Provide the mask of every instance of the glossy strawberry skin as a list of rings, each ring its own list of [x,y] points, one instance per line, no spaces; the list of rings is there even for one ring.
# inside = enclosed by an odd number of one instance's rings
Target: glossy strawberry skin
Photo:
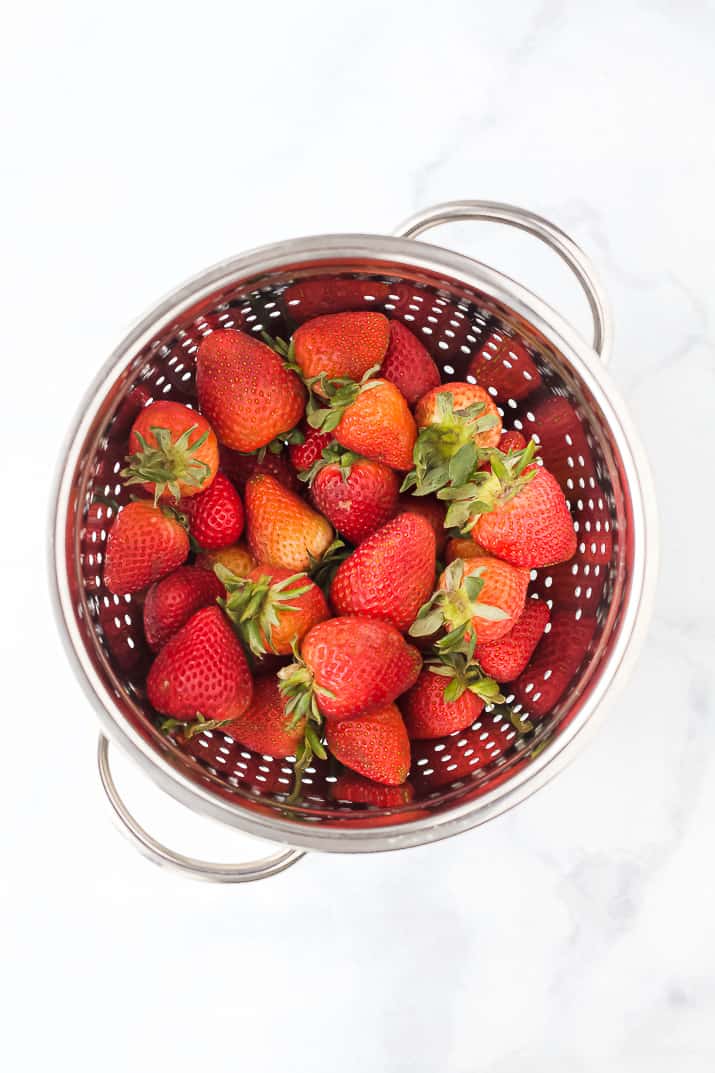
[[[321,316],[306,322],[297,329],[292,338],[295,359],[306,379],[324,374],[329,378],[347,378],[358,382],[371,367],[381,365],[388,346],[390,330],[388,320],[383,314],[375,312],[347,312]]]
[[[444,506],[433,496],[418,496],[405,494],[399,495],[396,506],[396,513],[415,513],[426,519],[431,526],[435,535],[437,556],[441,557],[447,543],[447,533],[444,527],[444,523],[446,511]]]
[[[334,432],[334,439],[348,450],[382,463],[396,470],[407,471],[413,467],[413,453],[417,432],[414,420],[405,400],[395,385],[385,379],[374,379],[359,395],[355,402],[348,406]]]
[[[153,428],[167,428],[174,443],[192,426],[196,426],[189,439],[189,448],[205,434],[207,440],[191,455],[191,459],[202,464],[208,469],[201,485],[195,485],[178,479],[177,483],[181,497],[190,497],[198,494],[209,487],[215,476],[219,463],[217,438],[207,419],[203,415],[183,404],[168,400],[160,400],[150,404],[140,411],[133,424],[129,439],[129,451],[131,455],[142,450],[140,436],[151,447],[158,446]],[[142,487],[147,494],[153,496],[156,487],[151,483],[143,483]],[[160,499],[173,499],[171,491],[167,487],[161,494]]]
[[[243,454],[220,445],[219,451],[221,468],[243,496],[248,480],[257,475],[270,475],[291,491],[298,492],[301,487],[297,475],[285,452],[277,454],[267,451],[262,459],[255,454]]]
[[[485,549],[478,544],[469,537],[457,537],[448,539],[445,550],[445,560],[447,564],[452,563],[456,558],[467,559],[478,557],[484,557],[488,555]]]
[[[315,478],[311,490],[311,497],[316,507],[351,544],[359,544],[387,522],[394,513],[397,502],[399,482],[394,472],[381,463],[366,459],[361,459],[352,464],[346,477],[338,464],[330,464],[321,469]]]
[[[273,675],[266,675],[255,679],[252,700],[244,712],[222,728],[224,732],[250,750],[257,753],[275,758],[283,758],[295,754],[296,747],[303,738],[305,720],[300,720],[294,728],[288,729],[289,720],[285,713],[283,699],[279,691],[277,678]]]
[[[389,345],[381,369],[381,376],[395,384],[410,406],[414,405],[420,398],[433,388],[439,386],[441,380],[438,368],[427,350],[417,337],[398,320],[391,320]]]
[[[150,702],[158,712],[184,722],[194,721],[199,713],[207,720],[235,719],[243,713],[251,702],[253,687],[252,679],[244,653],[231,627],[218,607],[207,607],[196,612],[162,648],[151,667],[147,680],[147,694]]]
[[[330,599],[339,615],[358,614],[389,622],[404,633],[414,621],[420,608],[429,597],[434,588],[436,561],[435,534],[430,524],[420,515],[405,513],[394,518],[364,541],[339,567],[331,584]]]
[[[189,550],[189,542],[185,529],[175,520],[167,516],[150,502],[134,501],[126,505],[118,514],[108,536],[105,559],[104,582],[109,592],[116,595],[137,592],[153,582],[170,573],[186,560]]]
[[[319,709],[328,721],[370,713],[390,703],[413,684],[423,663],[419,653],[393,626],[386,622],[353,616],[344,616],[322,622],[308,632],[301,647],[301,657],[313,674],[315,684],[333,695],[317,693]]]
[[[188,514],[190,533],[203,550],[214,551],[235,544],[242,534],[244,525],[244,508],[238,493],[229,479],[219,471],[207,490],[181,504]]]
[[[221,329],[204,338],[198,348],[196,382],[200,407],[214,429],[221,443],[234,450],[245,452],[257,450],[294,427],[303,415],[306,398],[305,389],[296,375],[285,368],[279,356],[268,346],[256,338],[232,329]]]
[[[291,444],[288,449],[289,458],[292,465],[298,473],[309,470],[322,456],[323,449],[327,447],[332,443],[334,438],[332,432],[324,433],[306,426],[302,430],[305,437],[303,444]]]
[[[256,561],[249,549],[242,543],[212,551],[203,551],[196,557],[196,565],[205,570],[213,572],[215,565],[220,564],[233,573],[240,577],[245,577],[256,566]]]
[[[333,532],[329,522],[296,495],[288,490],[272,477],[262,474],[251,479],[246,486],[245,499],[248,545],[257,561],[295,571],[304,571],[310,567],[310,555],[317,559],[321,557],[333,539]]]
[[[336,723],[329,723],[326,732],[327,745],[332,754],[347,767],[359,774],[376,782],[390,786],[398,786],[406,780],[410,765],[410,747],[408,735],[398,708],[392,703],[366,716],[346,719]]]
[[[453,411],[463,410],[477,403],[483,404],[484,409],[479,416],[494,416],[496,423],[493,427],[478,434],[475,438],[477,445],[482,448],[498,446],[501,434],[502,422],[494,401],[484,388],[467,383],[457,382],[450,382],[433,389],[419,399],[415,409],[415,419],[419,429],[438,422],[437,399],[442,394],[449,393],[452,397]]]
[[[517,401],[524,399],[542,383],[539,372],[525,347],[520,342],[500,333],[492,333],[469,365],[468,373],[476,378],[478,384],[495,389],[497,398],[502,402],[511,398]]]
[[[528,599],[521,614],[509,632],[500,639],[492,642],[477,645],[474,654],[484,673],[501,683],[513,681],[525,670],[550,618],[549,608],[543,600]]]
[[[492,554],[518,567],[537,568],[566,561],[574,555],[577,545],[577,538],[565,498],[557,481],[544,467],[535,465],[526,469],[534,472],[533,478],[509,500],[487,513],[480,515],[472,531],[473,538]]]
[[[397,786],[387,786],[373,781],[351,772],[345,772],[339,776],[330,789],[331,797],[337,801],[371,805],[378,808],[398,808],[411,802],[414,797],[414,791],[409,781]]]
[[[147,593],[143,609],[144,630],[147,642],[153,651],[158,651],[188,620],[198,610],[215,604],[217,599],[224,595],[224,588],[215,575],[196,566],[182,566],[151,586]]]
[[[472,619],[472,624],[478,643],[485,643],[502,637],[511,630],[523,609],[530,577],[528,570],[518,568],[494,558],[477,556],[463,561],[465,578],[478,573],[484,583],[478,598],[479,602],[499,608],[506,613],[506,618],[494,621],[477,616]],[[439,588],[446,589],[446,573],[440,577]]]
[[[516,430],[508,430],[502,432],[498,446],[499,450],[506,454],[512,451],[523,450],[527,445],[527,441],[520,431]]]
[[[279,622],[270,629],[270,637],[261,630],[261,637],[266,648],[278,655],[289,655],[292,651],[292,641],[299,642],[314,625],[328,618],[330,614],[323,592],[314,582],[303,576],[281,593],[281,600],[295,609],[277,612]],[[267,578],[273,583],[288,580],[294,573],[293,570],[261,564],[251,570],[247,576],[249,581],[259,581]],[[291,595],[293,591],[308,586],[308,591],[298,596]]]
[[[414,740],[439,738],[472,725],[479,717],[484,708],[484,701],[467,689],[457,700],[449,701],[444,700],[444,691],[451,679],[433,673],[429,670],[423,670],[414,686],[400,698],[399,705],[410,738]]]

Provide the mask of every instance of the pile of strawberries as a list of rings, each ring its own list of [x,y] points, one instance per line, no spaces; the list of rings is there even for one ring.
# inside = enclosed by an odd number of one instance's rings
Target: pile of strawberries
[[[225,328],[205,336],[196,355],[197,409],[172,401],[150,402],[133,421],[123,479],[133,493],[108,534],[104,573],[105,588],[115,595],[143,592],[144,631],[154,657],[146,682],[147,696],[167,732],[188,738],[217,726],[254,753],[296,761],[292,801],[300,796],[301,775],[314,759],[331,756],[348,770],[336,782],[341,800],[393,803],[409,800],[408,772],[423,743],[474,725],[485,706],[505,701],[500,688],[523,673],[550,619],[546,603],[528,595],[531,570],[566,561],[576,551],[576,535],[562,489],[518,431],[505,431],[492,396],[475,382],[442,383],[437,367],[425,347],[400,321],[369,311],[319,315],[299,326],[289,343]]]

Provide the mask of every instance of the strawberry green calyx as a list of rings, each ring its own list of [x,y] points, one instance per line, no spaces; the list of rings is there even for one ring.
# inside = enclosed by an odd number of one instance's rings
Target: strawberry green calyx
[[[484,450],[490,465],[490,472],[481,471],[473,473],[471,479],[461,484],[455,481],[437,491],[437,498],[449,503],[444,525],[448,528],[456,528],[463,534],[468,534],[476,524],[481,514],[488,513],[515,496],[535,475],[533,464],[537,446],[533,439],[523,450],[505,454],[495,447]]]
[[[199,428],[195,423],[185,430],[176,440],[172,440],[170,429],[152,426],[151,430],[157,445],[150,445],[139,432],[134,433],[141,449],[127,458],[127,466],[119,473],[126,485],[150,483],[155,486],[154,499],[155,505],[166,490],[178,501],[181,497],[180,482],[199,489],[211,475],[210,466],[195,457],[196,452],[205,444],[209,434],[208,428],[193,444],[189,442],[192,434]]]
[[[377,382],[372,379],[381,366],[375,365],[366,371],[359,382],[345,377],[328,378],[324,373],[305,381],[310,393],[306,410],[308,424],[312,427],[326,433],[336,429],[346,409],[355,402],[359,395],[375,386]],[[316,384],[320,384],[320,390],[323,397],[316,397],[314,390]]]
[[[256,457],[259,462],[262,462],[267,453],[278,455],[289,445],[298,445],[303,444],[305,437],[303,433],[297,426],[292,429],[280,434],[267,444],[251,453]]]
[[[318,706],[318,697],[321,695],[333,698],[333,693],[315,684],[314,676],[300,656],[295,642],[293,648],[294,662],[278,671],[279,688],[284,700],[286,714],[288,718],[286,729],[292,731],[304,718],[305,724],[303,739],[296,747],[294,770],[294,785],[291,793],[287,799],[288,803],[294,803],[299,799],[303,774],[315,757],[325,760],[328,756],[323,743],[323,719]]]
[[[282,613],[299,610],[291,602],[308,592],[311,586],[306,573],[297,573],[283,580],[273,581],[269,575],[263,575],[257,580],[250,580],[236,575],[218,562],[214,567],[214,572],[226,589],[227,597],[218,600],[244,644],[256,655],[262,655],[272,649],[271,638],[273,628],[279,626]]]
[[[164,733],[170,733],[176,730],[180,730],[182,736],[185,740],[189,740],[195,735],[204,731],[222,728],[228,724],[231,720],[207,720],[201,713],[197,712],[195,722],[185,723],[178,720],[171,718],[166,719],[161,723],[160,728]]]
[[[474,645],[475,637],[472,620],[477,617],[490,621],[499,621],[509,617],[501,608],[480,602],[478,598],[484,584],[481,567],[468,576],[464,576],[464,561],[456,558],[447,568],[443,575],[447,585],[433,594],[420,610],[408,633],[413,636],[429,636],[443,629],[448,632],[434,644],[440,654],[465,650],[465,644]]]
[[[351,472],[353,465],[361,459],[360,455],[342,448],[336,441],[323,448],[321,456],[309,469],[301,471],[298,476],[300,481],[306,482],[310,488],[319,472],[329,465],[338,465],[344,482],[346,482]]]
[[[459,486],[470,480],[480,464],[487,456],[487,451],[477,446],[474,437],[496,426],[498,418],[493,414],[485,414],[485,403],[478,402],[460,410],[454,411],[452,392],[444,392],[436,398],[436,420],[420,430],[414,450],[415,468],[407,474],[400,491],[414,490],[415,495],[426,495],[431,494],[448,485]]]
[[[327,595],[334,576],[341,563],[351,554],[353,549],[346,544],[341,538],[335,538],[328,547],[321,558],[317,559],[309,552],[309,576],[323,591]]]
[[[498,683],[492,678],[484,675],[479,663],[473,660],[474,640],[466,642],[464,649],[439,653],[426,661],[426,667],[432,673],[448,679],[444,691],[444,699],[449,702],[458,700],[464,692],[469,691],[480,697],[487,705],[502,703],[505,699],[501,693]]]
[[[265,331],[261,331],[261,337],[266,344],[281,358],[286,369],[295,373],[304,381],[302,370],[295,359],[294,348],[293,341],[288,342],[279,336],[274,337]]]

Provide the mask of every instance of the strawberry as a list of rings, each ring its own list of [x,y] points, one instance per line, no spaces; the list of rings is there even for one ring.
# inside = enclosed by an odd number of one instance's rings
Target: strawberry
[[[568,689],[586,654],[596,631],[597,623],[594,617],[586,616],[576,619],[574,611],[556,611],[552,618],[550,631],[544,635],[527,667],[513,684],[512,689],[517,702],[522,705],[529,717],[542,718],[549,714]]]
[[[297,323],[325,314],[354,310],[367,309],[387,300],[391,288],[387,284],[368,280],[332,278],[320,278],[291,285],[283,294],[283,303],[287,313]]]
[[[517,430],[506,430],[501,433],[498,448],[501,452],[507,454],[511,452],[522,450],[527,447],[527,439]]]
[[[478,354],[472,360],[468,369],[468,374],[474,377],[482,385],[495,389],[497,398],[503,402],[510,398],[516,401],[524,399],[541,384],[541,377],[526,348],[518,341],[495,331],[490,335]]]
[[[490,557],[476,557],[468,560],[455,559],[440,576],[438,590],[423,608],[409,631],[412,636],[429,636],[441,627],[447,630],[449,636],[437,644],[441,650],[452,650],[465,639],[476,639],[477,643],[487,642],[504,636],[513,626],[523,609],[530,577],[528,570],[520,569]]]
[[[226,476],[219,472],[207,489],[191,499],[181,504],[188,516],[190,534],[203,550],[214,551],[235,544],[243,532],[244,520],[244,511],[242,502],[234,486]]]
[[[335,723],[328,723],[326,737],[329,750],[342,764],[361,775],[376,782],[390,786],[398,786],[405,782],[410,766],[410,748],[408,735],[398,708],[392,703],[367,716],[347,718]]]
[[[400,698],[399,704],[409,736],[412,740],[439,738],[472,725],[479,717],[484,707],[484,700],[466,687],[458,696],[448,695],[450,682],[430,669],[422,671],[414,686]]]
[[[246,485],[245,500],[248,544],[252,553],[259,562],[296,571],[308,570],[312,560],[320,559],[333,540],[333,531],[328,521],[308,506],[300,497],[289,491],[274,478],[266,475],[252,477]]]
[[[108,536],[105,556],[104,583],[110,593],[119,595],[136,592],[168,574],[185,561],[189,552],[189,543],[185,528],[174,518],[169,516],[149,502],[140,501],[128,503],[118,514]]]
[[[140,411],[133,424],[129,440],[130,455],[121,475],[127,485],[141,484],[146,492],[154,496],[155,503],[161,498],[172,496],[175,500],[194,495],[208,488],[215,476],[218,466],[218,446],[215,434],[205,417],[188,407],[172,401],[158,401]]]
[[[283,758],[294,755],[304,736],[305,720],[301,720],[291,729],[287,729],[287,718],[276,675],[267,675],[255,679],[251,703],[241,715],[233,719],[221,729],[251,751],[275,758]]]
[[[332,378],[346,378],[358,382],[367,371],[381,365],[386,353],[390,336],[389,322],[383,314],[375,312],[347,312],[321,316],[304,323],[295,331],[291,342],[292,358],[300,368],[304,379],[309,380],[322,377]],[[313,390],[321,392],[319,379]]]
[[[220,444],[219,451],[221,470],[226,474],[243,496],[246,484],[251,477],[260,474],[266,474],[272,476],[291,491],[297,492],[300,488],[296,473],[285,453],[275,453],[268,451],[261,458],[261,451],[257,454],[242,454]]]
[[[407,494],[403,494],[398,497],[396,507],[396,513],[402,513],[406,512],[418,514],[427,520],[435,534],[437,556],[440,557],[444,551],[447,540],[447,535],[444,528],[445,516],[445,508],[440,502],[431,497],[419,497]]]
[[[510,682],[517,678],[527,666],[550,618],[550,612],[546,603],[536,599],[528,599],[521,614],[510,631],[498,640],[476,645],[474,654],[484,673],[501,682]]]
[[[303,639],[299,660],[279,672],[282,691],[287,700],[287,711],[294,716],[301,716],[310,710],[330,721],[368,714],[390,703],[413,684],[420,671],[422,660],[416,649],[407,643],[395,627],[383,621],[350,616],[326,620],[313,627]]]
[[[256,564],[256,561],[248,549],[244,544],[240,543],[214,551],[203,551],[196,557],[196,565],[213,573],[214,567],[218,564],[240,577],[246,577]]]
[[[394,513],[397,501],[398,481],[394,472],[382,463],[367,459],[343,450],[335,443],[331,448],[324,450],[321,458],[302,476],[310,482],[312,500],[320,512],[325,515],[340,533],[353,544],[358,544],[386,523]]]
[[[496,715],[483,714],[475,726],[454,733],[437,741],[432,740],[414,741],[412,745],[412,771],[410,777],[419,798],[441,787],[466,777],[482,769],[511,749],[518,735],[510,723]]]
[[[440,384],[441,380],[438,368],[427,350],[416,336],[398,320],[391,320],[389,344],[381,369],[383,378],[395,384],[411,407],[426,393]]]
[[[335,440],[347,450],[382,463],[397,470],[408,470],[412,468],[416,431],[415,423],[404,398],[395,385],[385,379],[367,379],[359,383],[347,379],[323,380],[322,391],[327,399],[327,407],[319,408],[313,399],[309,404],[308,422],[311,426],[325,432],[333,432]]]
[[[238,577],[219,565],[215,572],[225,588],[227,596],[223,606],[241,638],[254,654],[262,655],[269,651],[285,655],[290,654],[294,647],[313,626],[329,617],[329,611],[321,589],[303,573],[293,573],[287,569],[261,565],[249,572],[246,578]]]
[[[310,471],[315,464],[322,458],[323,450],[331,445],[334,439],[332,433],[324,433],[310,427],[307,423],[303,431],[305,440],[300,444],[292,444],[288,449],[290,461],[294,468],[299,474],[303,471]]]
[[[162,648],[151,667],[147,680],[147,697],[155,709],[179,722],[191,722],[199,715],[212,725],[239,717],[251,703],[253,683],[243,650],[219,607],[207,607],[196,612]]]
[[[482,547],[469,537],[459,537],[455,538],[450,538],[447,542],[445,552],[445,559],[447,564],[451,563],[456,559],[468,559],[476,557],[485,557],[488,553]]]
[[[213,574],[194,566],[182,566],[151,586],[147,593],[143,609],[144,630],[147,642],[152,650],[157,651],[174,635],[195,612],[204,607],[214,605],[219,597],[224,595],[223,586]]]
[[[349,772],[345,772],[338,777],[330,789],[332,798],[337,801],[372,805],[378,808],[397,808],[412,801],[414,796],[414,790],[408,781],[396,786],[390,786],[376,783],[359,775]]]
[[[305,390],[297,376],[286,368],[281,359],[269,346],[254,337],[233,329],[223,329],[206,336],[200,343],[197,354],[196,385],[200,407],[214,428],[220,441],[233,450],[249,452],[262,448],[294,428],[303,414],[305,403]]]
[[[364,541],[338,568],[330,588],[331,603],[340,615],[357,614],[389,622],[402,632],[407,630],[433,589],[436,565],[435,536],[431,526],[422,516],[412,513],[404,513],[393,518]]]

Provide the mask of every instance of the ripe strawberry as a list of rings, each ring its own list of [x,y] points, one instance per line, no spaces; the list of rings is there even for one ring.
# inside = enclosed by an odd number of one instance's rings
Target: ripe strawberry
[[[366,804],[381,808],[397,808],[412,801],[414,796],[414,791],[409,782],[405,782],[398,786],[388,786],[379,784],[350,772],[345,772],[339,776],[334,784],[330,788],[331,795],[334,800],[359,804]]]
[[[368,280],[332,278],[320,278],[291,285],[283,294],[283,304],[289,316],[297,323],[322,315],[352,310],[368,309],[386,301],[391,289],[387,284]]]
[[[194,566],[182,566],[151,586],[147,593],[143,610],[144,630],[147,642],[152,650],[157,651],[176,633],[195,612],[204,607],[215,605],[218,598],[224,595],[223,586],[213,574]]]
[[[416,431],[415,423],[404,398],[395,385],[385,379],[368,379],[359,384],[350,379],[323,380],[322,390],[328,401],[326,408],[317,408],[314,402],[310,402],[308,421],[311,426],[325,432],[334,431],[334,438],[345,449],[382,463],[396,470],[408,470],[412,468]]]
[[[383,314],[375,312],[347,312],[321,316],[304,323],[294,333],[291,346],[293,360],[300,366],[304,379],[309,380],[323,376],[330,378],[346,378],[358,382],[368,370],[381,365],[386,353],[390,336],[389,322]],[[319,381],[313,389],[321,394],[321,386]]]
[[[291,491],[297,492],[300,488],[296,473],[285,452],[276,454],[269,450],[262,458],[260,454],[241,454],[220,444],[219,451],[221,470],[226,474],[243,496],[246,484],[251,477],[261,474],[266,474],[272,476]]]
[[[365,540],[338,568],[330,588],[330,599],[338,614],[364,615],[389,622],[403,633],[408,628],[434,588],[436,555],[434,530],[422,516],[412,513],[404,513],[395,517]]]
[[[302,429],[305,438],[303,444],[291,444],[288,450],[290,461],[297,472],[308,471],[322,458],[323,450],[331,445],[334,439],[332,433],[323,433],[307,425]]]
[[[390,786],[398,786],[405,782],[410,766],[410,748],[408,735],[398,708],[392,703],[367,716],[346,718],[338,722],[329,722],[326,735],[328,747],[337,760],[355,772],[376,782]]]
[[[484,708],[484,700],[467,688],[456,697],[446,695],[451,681],[427,669],[422,671],[416,683],[400,699],[399,704],[410,739],[430,739],[442,737],[472,725],[479,717]]]
[[[483,557],[488,555],[484,548],[469,537],[458,537],[449,539],[446,546],[445,555],[446,564],[452,563],[455,559],[468,559],[476,557]]]
[[[437,741],[432,740],[414,741],[412,745],[412,770],[410,778],[419,797],[479,771],[510,750],[517,738],[516,732],[511,724],[497,714],[482,714],[475,727],[458,731]],[[443,745],[444,749],[437,749],[437,745]]]
[[[438,500],[428,496],[421,497],[405,494],[398,496],[396,507],[396,513],[415,513],[426,519],[431,526],[435,535],[437,556],[440,557],[444,551],[447,540],[447,534],[444,529],[445,515],[445,508]]]
[[[218,446],[215,433],[204,416],[192,409],[179,403],[168,401],[158,401],[142,409],[132,425],[129,441],[130,455],[121,474],[126,485],[140,484],[156,501],[170,496],[176,499],[192,496],[208,488],[215,476],[218,466]]]
[[[458,442],[460,446],[472,440],[481,448],[499,446],[502,424],[495,402],[484,388],[469,383],[451,382],[431,390],[418,401],[415,411],[415,418],[419,428],[436,426],[442,437],[451,445]],[[440,404],[440,397],[450,397],[451,407]],[[472,407],[481,407],[475,412],[476,424],[473,417],[464,415],[465,410],[469,415]]]
[[[291,714],[301,716],[309,710],[317,711],[329,721],[368,714],[390,703],[413,684],[420,671],[422,660],[416,649],[407,643],[395,627],[383,621],[350,616],[326,620],[313,627],[303,639],[299,661],[280,671],[281,689],[287,700],[287,711]]]
[[[440,373],[435,363],[427,350],[416,336],[398,320],[391,320],[389,345],[382,365],[381,376],[395,384],[411,407],[426,393],[440,384]]]
[[[500,401],[511,399],[518,401],[525,398],[541,384],[541,377],[526,348],[519,342],[499,332],[492,332],[478,354],[472,360],[469,366],[468,373],[484,386],[494,388]]]
[[[476,638],[477,643],[496,640],[508,633],[523,610],[529,579],[529,571],[515,567],[490,557],[475,557],[467,560],[455,559],[440,576],[438,590],[422,610],[409,632],[414,636],[428,636],[443,627],[452,635],[447,644],[441,643],[444,648],[455,648],[462,639]]]
[[[251,702],[253,685],[245,654],[219,607],[207,607],[196,612],[162,648],[152,666],[147,679],[147,694],[150,702],[156,710],[181,722],[194,721],[198,714],[211,723],[234,719],[241,715]]]
[[[507,430],[502,432],[498,445],[498,449],[507,455],[510,452],[522,450],[527,447],[527,441],[520,431],[516,430]]]
[[[294,754],[304,736],[305,719],[301,720],[291,729],[287,729],[288,719],[285,711],[284,704],[275,675],[266,675],[255,679],[252,701],[243,713],[232,720],[221,729],[248,749],[259,754],[276,758],[284,758]]]
[[[244,544],[241,543],[214,551],[203,551],[196,557],[196,565],[213,573],[214,567],[218,564],[240,577],[245,577],[256,566],[256,561],[248,549]]]
[[[280,655],[288,655],[314,625],[328,618],[330,613],[321,589],[303,573],[293,573],[287,569],[261,565],[251,570],[246,578],[239,577],[219,566],[216,571],[227,593],[224,608],[242,640],[258,656],[270,651]]]
[[[296,571],[308,570],[312,560],[320,559],[333,540],[333,531],[328,521],[308,506],[300,497],[289,491],[271,476],[263,475],[252,478],[246,486],[245,499],[248,543],[251,551],[259,562]]]
[[[244,520],[244,510],[240,497],[230,480],[219,471],[208,489],[181,505],[188,515],[190,534],[203,550],[214,551],[235,544],[243,532]]]
[[[498,640],[476,645],[474,656],[485,673],[500,682],[510,682],[517,678],[527,666],[550,618],[550,612],[546,603],[540,600],[528,599],[521,614],[510,631]]]
[[[512,686],[516,701],[522,705],[530,718],[542,718],[549,714],[568,689],[587,652],[595,633],[597,624],[595,618],[586,616],[576,619],[573,611],[556,611],[552,618],[550,632],[544,635],[529,664]]]
[[[105,556],[104,583],[110,593],[119,595],[136,592],[168,574],[185,561],[189,551],[189,542],[185,529],[175,519],[168,516],[150,502],[137,501],[128,503],[118,514],[108,536]]]
[[[263,342],[240,331],[223,328],[202,339],[197,352],[196,386],[200,407],[213,426],[221,442],[233,450],[251,452],[267,445],[294,427],[302,416],[305,404],[305,390],[296,375],[285,367],[280,357]]]
[[[305,475],[311,483],[311,497],[316,507],[348,541],[357,545],[386,523],[394,513],[397,501],[398,481],[394,472],[382,463],[359,457],[336,446],[323,452],[323,456]]]

